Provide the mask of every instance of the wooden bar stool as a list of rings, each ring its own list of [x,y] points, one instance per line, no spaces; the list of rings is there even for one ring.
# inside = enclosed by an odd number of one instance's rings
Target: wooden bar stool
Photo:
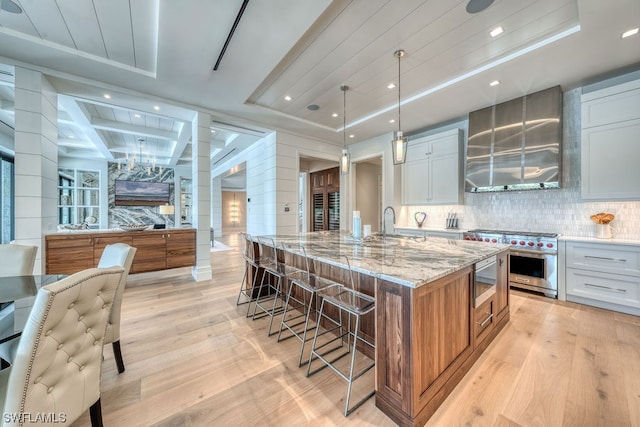
[[[292,245],[288,247],[283,245],[283,251],[286,257],[293,257],[293,252],[300,254],[304,258],[305,269],[292,274],[288,275],[289,285],[281,323],[278,335],[278,343],[282,340],[294,337],[298,338],[301,342],[298,366],[302,366],[303,355],[306,343],[312,339],[312,336],[307,337],[308,333],[316,328],[317,323],[315,323],[309,328],[311,313],[315,313],[317,320],[318,306],[318,302],[317,293],[332,286],[338,286],[337,282],[322,278],[310,272],[310,262],[303,245]],[[290,331],[292,334],[282,338],[283,329]],[[292,264],[293,260],[288,263]],[[302,330],[299,326],[303,326]]]
[[[327,288],[317,293],[322,299],[318,316],[318,326],[315,330],[307,371],[308,376],[327,366],[334,370],[337,374],[348,382],[344,415],[347,416],[375,394],[375,389],[369,393],[350,408],[349,405],[353,382],[359,378],[375,366],[375,361],[367,359],[369,363],[355,372],[356,347],[358,340],[375,350],[375,345],[367,340],[359,334],[360,321],[361,317],[375,310],[375,298],[355,290],[353,275],[348,257],[344,256],[348,269],[348,279],[346,284]],[[346,355],[351,355],[348,372],[339,369],[336,363]],[[318,346],[318,337],[331,333],[336,330],[340,331],[337,336]],[[338,310],[338,321],[326,315],[326,306],[332,306]],[[319,334],[321,322],[324,318],[329,323],[333,323],[335,327]],[[345,336],[347,340],[346,351],[329,361],[329,355],[342,348]],[[314,360],[321,360],[326,365],[312,372],[311,367]],[[348,324],[345,330],[342,321],[344,312],[348,317]],[[329,345],[340,339],[340,345],[336,347],[329,347]],[[355,327],[351,330],[351,318],[355,318]],[[328,347],[330,348],[321,352],[320,350]],[[353,338],[353,346],[351,347],[351,338]]]

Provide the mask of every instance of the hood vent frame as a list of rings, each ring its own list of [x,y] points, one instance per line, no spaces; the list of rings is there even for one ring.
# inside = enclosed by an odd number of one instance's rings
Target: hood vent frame
[[[562,108],[562,93],[559,85],[551,88],[469,113],[469,127],[467,148],[465,192],[485,192],[508,191],[560,188],[561,168]]]

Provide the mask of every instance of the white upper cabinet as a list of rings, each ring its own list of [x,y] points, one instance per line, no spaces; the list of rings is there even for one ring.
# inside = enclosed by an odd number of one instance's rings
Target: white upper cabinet
[[[582,95],[581,187],[581,197],[585,200],[640,200],[640,79]]]
[[[462,130],[458,129],[451,130],[409,141],[407,151],[407,159],[403,167],[403,205],[422,205],[455,204],[461,203],[463,194],[462,183],[462,164],[460,156],[462,140]]]

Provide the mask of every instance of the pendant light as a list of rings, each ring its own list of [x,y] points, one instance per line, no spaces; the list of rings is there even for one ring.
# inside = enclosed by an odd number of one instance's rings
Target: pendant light
[[[349,89],[349,86],[343,85],[339,87],[343,92],[343,146],[342,153],[340,159],[340,171],[341,175],[346,175],[349,173],[350,165],[350,156],[347,149],[346,140],[346,93]]]
[[[405,54],[404,50],[397,50],[394,54],[398,59],[398,126],[398,130],[394,133],[394,137],[392,141],[392,150],[393,164],[396,165],[405,163],[406,159],[407,145],[407,139],[403,137],[403,133],[401,129],[401,119],[400,108],[401,101],[400,69],[400,60]]]

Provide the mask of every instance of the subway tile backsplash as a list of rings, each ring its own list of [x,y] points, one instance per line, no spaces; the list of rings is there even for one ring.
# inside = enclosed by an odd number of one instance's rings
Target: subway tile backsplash
[[[622,201],[582,202],[580,195],[580,162],[581,108],[580,103],[581,87],[564,93],[563,104],[563,141],[562,188],[554,190],[542,190],[489,193],[464,193],[464,205],[432,206],[402,206],[398,226],[416,226],[414,219],[414,212],[425,211],[429,217],[422,227],[444,227],[449,212],[456,212],[459,219],[457,228],[464,229],[482,228],[521,231],[556,232],[565,235],[583,237],[595,237],[595,225],[590,219],[591,215],[600,212],[612,213],[617,218],[611,223],[614,237],[624,239],[640,240],[640,201]]]

